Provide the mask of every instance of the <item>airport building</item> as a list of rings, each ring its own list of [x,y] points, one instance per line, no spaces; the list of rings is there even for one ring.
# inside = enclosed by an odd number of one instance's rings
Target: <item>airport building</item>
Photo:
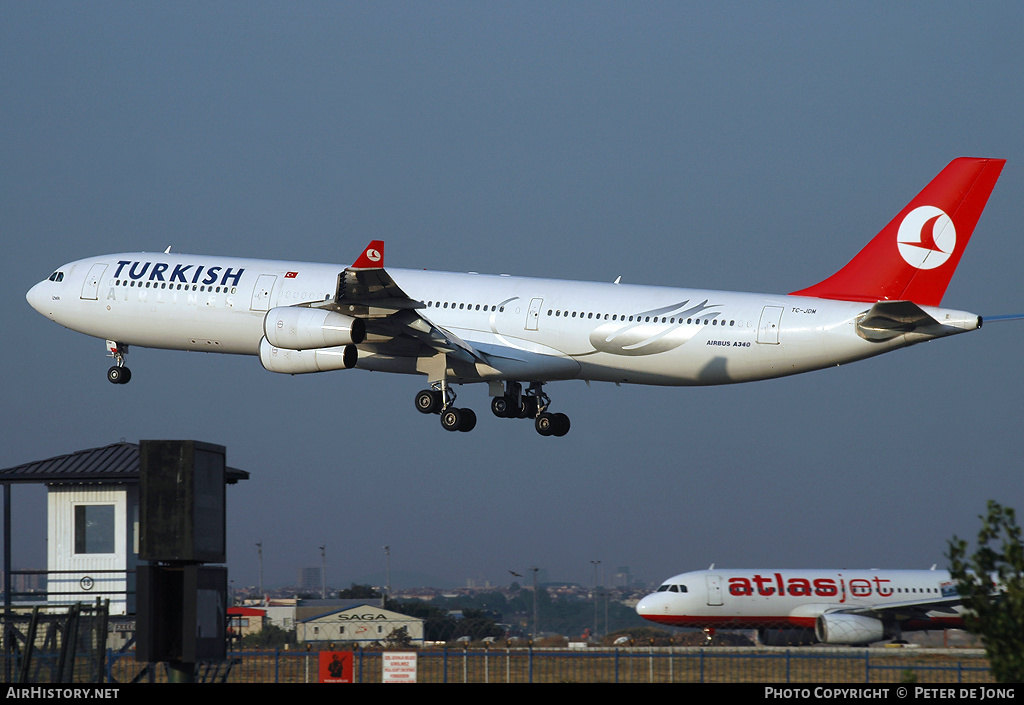
[[[363,603],[337,609],[296,621],[296,638],[298,643],[319,642],[330,642],[338,645],[355,646],[368,646],[387,641],[389,637],[403,629],[413,645],[422,646],[424,638],[424,620],[401,614],[373,605]]]
[[[109,598],[109,615],[126,615],[135,613],[135,572],[139,564],[140,448],[138,444],[121,442],[0,470],[0,482],[3,486],[5,522],[4,541],[4,600],[12,605],[41,604],[57,607]],[[14,590],[9,562],[11,553],[11,486],[25,484],[45,484],[47,488],[47,551],[44,589],[27,594]],[[234,484],[249,477],[247,472],[227,467],[227,483]]]

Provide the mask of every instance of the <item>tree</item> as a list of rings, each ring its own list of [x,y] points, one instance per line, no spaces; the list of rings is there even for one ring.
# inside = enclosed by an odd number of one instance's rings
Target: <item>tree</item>
[[[378,599],[382,596],[377,590],[370,585],[358,585],[352,582],[350,588],[338,590],[338,599]]]
[[[402,626],[391,631],[385,639],[385,647],[390,649],[409,648],[412,644],[412,639],[406,626]]]
[[[1024,682],[1024,545],[1021,541],[1021,529],[1016,522],[1014,510],[989,500],[987,516],[979,516],[982,521],[977,550],[969,557],[967,541],[954,536],[949,545],[950,571],[967,610],[964,620],[968,630],[981,636],[994,676],[998,682]]]
[[[296,643],[296,637],[294,629],[287,631],[271,624],[266,624],[261,631],[244,636],[241,640],[241,646],[244,648],[274,648]]]

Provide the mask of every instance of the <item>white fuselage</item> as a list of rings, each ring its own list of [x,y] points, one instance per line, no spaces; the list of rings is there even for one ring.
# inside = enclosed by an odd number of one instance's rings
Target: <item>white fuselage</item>
[[[494,358],[490,365],[452,365],[451,382],[502,380],[543,381],[573,379],[660,385],[712,385],[780,377],[858,360],[934,337],[972,330],[981,324],[976,314],[921,306],[940,325],[926,334],[915,332],[873,342],[858,334],[856,322],[871,304],[791,296],[398,269],[388,268],[388,274],[411,299],[424,303],[419,315]],[[341,265],[176,254],[124,253],[72,261],[32,288],[26,297],[35,309],[63,326],[88,335],[134,346],[257,355],[264,335],[264,319],[269,309],[325,301],[335,295]],[[371,335],[360,349],[357,368],[419,373],[415,358],[380,354]]]
[[[748,628],[788,626],[813,629],[819,616],[827,613],[868,609],[882,611],[902,605],[925,605],[920,612],[928,617],[903,622],[903,630],[963,626],[959,607],[932,612],[927,610],[927,603],[948,600],[958,594],[948,571],[930,570],[710,570],[681,573],[665,581],[658,591],[643,598],[636,606],[637,613],[651,621],[682,627],[723,627]]]

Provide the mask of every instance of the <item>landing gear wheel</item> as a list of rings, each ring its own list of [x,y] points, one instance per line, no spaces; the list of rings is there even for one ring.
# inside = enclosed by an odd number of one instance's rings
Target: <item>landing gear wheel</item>
[[[114,384],[125,384],[129,382],[131,378],[131,373],[129,368],[115,365],[109,368],[107,374],[108,381]]]
[[[545,436],[554,436],[558,437],[563,436],[569,431],[570,425],[569,419],[565,414],[544,412],[537,416],[535,423],[535,428],[540,435]]]
[[[453,407],[449,407],[441,412],[440,417],[442,427],[449,431],[455,431],[468,432],[474,429],[477,421],[476,413],[470,409],[462,409]]]
[[[449,407],[441,412],[440,417],[441,425],[445,430],[454,432],[460,430],[465,416],[464,410],[453,407]]]
[[[422,413],[426,414],[437,413],[440,411],[442,404],[441,393],[435,390],[430,389],[420,391],[415,398],[415,407]]]
[[[462,432],[468,432],[474,429],[477,421],[476,413],[471,409],[461,409],[460,411],[462,416],[458,430]]]
[[[510,398],[506,396],[497,396],[492,399],[491,404],[492,413],[499,418],[508,418],[510,410],[512,406]]]

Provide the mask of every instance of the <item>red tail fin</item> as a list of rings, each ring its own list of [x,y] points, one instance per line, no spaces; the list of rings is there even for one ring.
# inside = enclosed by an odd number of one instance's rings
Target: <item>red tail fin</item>
[[[937,176],[841,270],[822,282],[792,294],[819,298],[873,302],[884,300],[908,300],[925,305],[939,305],[1005,162],[1000,159],[965,158],[954,160]]]
[[[384,242],[381,240],[373,240],[369,244],[362,253],[352,265],[351,269],[382,269],[384,264],[383,260],[384,256]]]

